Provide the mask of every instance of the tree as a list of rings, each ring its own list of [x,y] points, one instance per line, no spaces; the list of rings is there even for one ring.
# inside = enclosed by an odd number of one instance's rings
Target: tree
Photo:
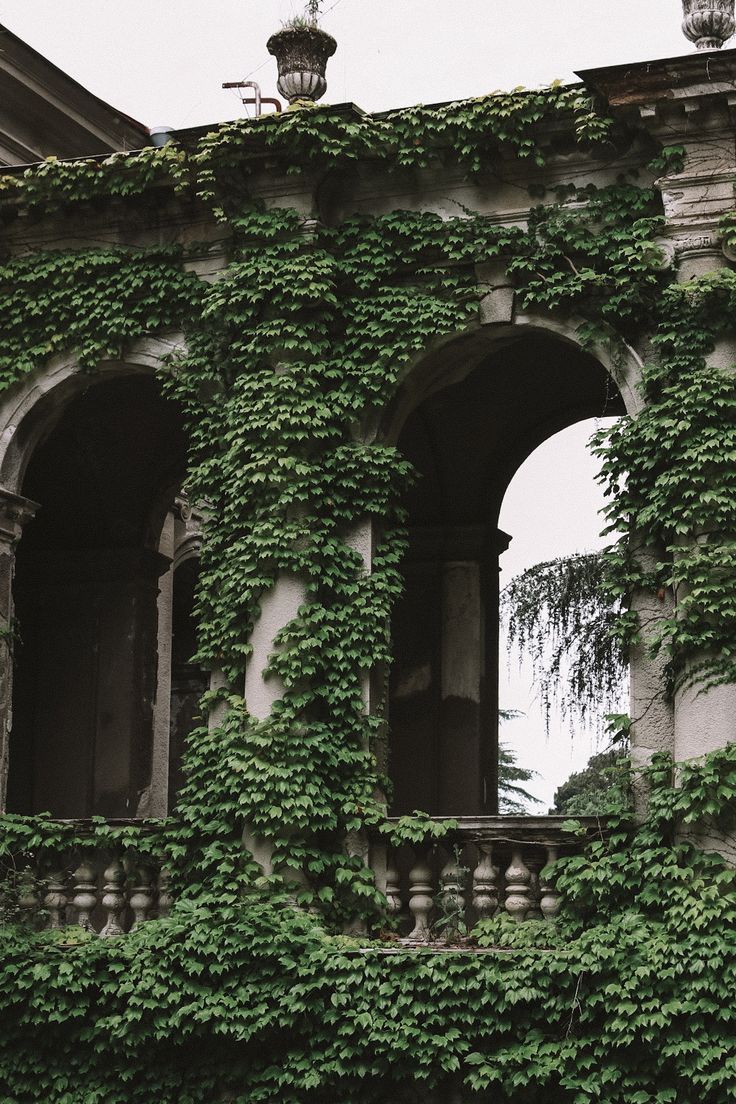
[[[536,771],[520,767],[517,761],[517,754],[506,744],[500,741],[498,752],[498,799],[499,813],[506,815],[525,815],[529,813],[528,804],[540,805],[540,801],[520,784],[529,782],[538,776]],[[502,723],[523,715],[516,710],[499,710],[499,719]]]
[[[608,584],[605,553],[583,553],[537,564],[514,578],[502,592],[501,607],[510,641],[521,657],[529,655],[547,726],[553,704],[558,707],[563,717],[602,727],[607,713],[617,712],[627,671],[627,659],[616,627],[622,612],[621,600],[613,596]]]
[[[623,802],[628,805],[628,788],[624,768],[627,761],[627,750],[623,748],[612,748],[591,757],[584,769],[571,775],[556,791],[552,813],[573,816],[600,815],[618,810]]]

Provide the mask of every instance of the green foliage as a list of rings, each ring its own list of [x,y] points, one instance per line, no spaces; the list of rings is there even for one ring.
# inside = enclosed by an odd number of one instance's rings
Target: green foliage
[[[7,386],[56,355],[76,355],[87,372],[148,334],[184,331],[188,344],[165,368],[162,384],[183,408],[191,440],[189,490],[208,505],[198,609],[200,662],[224,670],[228,685],[209,701],[214,722],[191,735],[176,814],[150,831],[93,824],[92,842],[160,856],[171,866],[177,903],[172,916],[107,942],[76,933],[38,933],[9,922],[3,930],[0,1006],[4,1100],[64,1104],[196,1104],[206,1099],[261,1104],[417,1102],[436,1092],[505,1102],[726,1104],[734,1095],[732,992],[736,965],[727,933],[734,923],[733,873],[679,836],[708,825],[731,831],[736,803],[736,768],[730,751],[683,770],[672,788],[672,764],[659,760],[651,774],[650,817],[641,829],[625,821],[556,871],[570,907],[556,927],[490,921],[480,937],[494,954],[424,955],[332,934],[357,917],[380,929],[383,903],[361,861],[345,853],[345,836],[383,824],[375,723],[363,710],[363,672],[390,661],[388,625],[405,543],[399,502],[412,472],[396,450],[360,428],[393,399],[406,366],[436,338],[462,330],[476,315],[475,263],[503,255],[524,306],[575,313],[586,341],[611,344],[656,329],[660,361],[647,367],[645,412],[598,441],[612,495],[611,524],[664,548],[657,570],[642,579],[628,543],[618,546],[614,590],[624,601],[634,585],[689,587],[680,618],[665,625],[660,642],[680,667],[706,647],[726,662],[733,647],[733,381],[704,358],[733,315],[734,276],[728,273],[677,287],[661,269],[657,195],[623,180],[605,188],[564,188],[531,211],[528,226],[501,226],[467,211],[448,221],[427,213],[399,212],[308,230],[295,210],[266,210],[248,194],[255,172],[348,171],[362,158],[402,173],[443,161],[484,180],[503,152],[544,165],[546,138],[559,123],[585,144],[611,142],[616,130],[581,89],[555,87],[370,118],[324,107],[220,127],[195,144],[67,164],[54,161],[0,178],[1,217],[37,220],[64,212],[81,223],[91,207],[155,214],[172,202],[205,204],[231,233],[230,265],[215,284],[200,283],[184,266],[188,255],[176,249],[68,248],[5,259],[0,280],[1,382]],[[289,571],[306,579],[305,603],[282,633],[271,666],[287,692],[266,723],[251,718],[241,695],[248,642],[262,595]],[[42,818],[5,817],[1,853],[11,876],[30,854],[53,855],[80,843],[70,827]],[[299,866],[309,874],[315,914],[298,913],[283,896],[283,882],[262,876],[242,846],[243,823],[276,840],[276,867]],[[383,535],[368,576],[350,538],[365,517],[381,520]],[[694,552],[671,555],[681,535],[707,533]],[[404,840],[428,826],[420,815],[396,829]]]
[[[592,756],[583,770],[572,774],[555,792],[553,812],[558,815],[581,816],[603,815],[618,812],[629,805],[628,767],[627,752],[622,749],[611,749]]]
[[[532,795],[521,783],[528,783],[536,777],[538,772],[519,766],[515,752],[504,743],[500,743],[498,753],[498,806],[500,815],[510,815],[521,816],[530,812],[529,806],[539,804],[539,800]]]
[[[734,871],[686,842],[673,842],[685,822],[718,808],[732,823],[736,810],[736,757],[732,748],[682,772],[682,789],[672,789],[672,762],[659,759],[650,773],[651,816],[639,829],[621,819],[610,836],[591,842],[583,855],[558,862],[554,874],[570,905],[556,925],[531,922],[517,926],[502,916],[482,923],[477,938],[491,953],[426,953],[328,935],[315,917],[254,893],[236,902],[179,903],[170,920],[150,922],[128,936],[110,941],[9,928],[3,932],[3,985],[0,989],[4,1099],[19,1104],[46,1099],[59,1104],[197,1104],[201,1101],[381,1104],[387,1099],[417,1104],[431,1093],[457,1093],[480,1101],[627,1104],[631,1100],[702,1104],[728,1104],[736,1090],[733,1056],[734,1010],[728,995],[736,982],[736,957],[730,933],[736,921]]]
[[[689,282],[665,288],[659,299],[654,342],[660,357],[646,365],[644,380],[645,407],[637,419],[623,420],[597,436],[597,453],[603,458],[602,478],[607,484],[609,526],[626,534],[610,558],[616,592],[624,598],[637,590],[658,592],[662,603],[669,596],[676,597],[676,613],[662,618],[651,647],[666,650],[676,682],[697,677],[703,683],[736,678],[736,617],[734,513],[736,502],[736,388],[733,371],[708,360],[717,338],[730,330],[736,307],[736,274],[727,268]],[[621,621],[621,635],[637,631],[631,619]],[[655,563],[637,553],[639,548],[655,554]]]

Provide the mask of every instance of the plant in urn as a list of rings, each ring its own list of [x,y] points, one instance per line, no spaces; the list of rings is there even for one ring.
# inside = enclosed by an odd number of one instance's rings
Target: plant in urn
[[[735,0],[683,0],[684,18],[682,28],[686,37],[695,43],[698,49],[708,50],[719,49],[736,33],[736,21],[734,17]]]
[[[271,36],[267,43],[267,50],[277,58],[279,78],[277,86],[280,93],[292,104],[299,100],[316,101],[324,95],[327,85],[325,76],[327,61],[335,52],[337,45],[336,40],[318,25],[320,0],[310,0],[305,15],[293,18],[283,25],[282,29]]]

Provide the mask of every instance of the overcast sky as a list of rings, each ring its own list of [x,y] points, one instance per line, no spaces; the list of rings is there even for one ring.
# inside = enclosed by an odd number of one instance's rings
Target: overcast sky
[[[573,80],[575,70],[681,54],[693,50],[680,31],[682,0],[377,0],[325,0],[323,25],[337,37],[339,48],[328,69],[328,102],[354,101],[366,111],[480,95],[500,88],[533,87],[558,79]],[[221,90],[221,82],[255,76],[266,95],[275,94],[276,68],[265,47],[268,36],[288,17],[303,8],[293,0],[0,0],[0,21],[99,96],[148,125],[194,126],[236,117],[243,112],[234,93]],[[526,462],[509,489],[500,523],[515,539],[504,559],[502,581],[538,561],[599,546],[601,493],[594,483],[595,465],[584,448],[593,426],[587,422],[552,438]],[[581,769],[594,747],[589,733],[570,738],[569,728],[557,725],[547,741],[527,675],[506,677],[502,660],[502,705],[527,711],[527,718],[508,724],[503,735],[516,749],[522,762],[541,771],[536,791],[549,804],[555,788],[575,769]]]
[[[338,39],[339,50],[329,64],[328,101],[352,100],[368,111],[420,102],[429,103],[483,94],[495,89],[544,84],[556,79],[571,80],[576,69],[682,54],[692,49],[680,32],[681,0],[336,0],[325,0],[323,24]],[[256,70],[265,94],[275,94],[276,67],[264,44],[283,19],[304,7],[298,0],[0,0],[0,21],[97,94],[147,125],[189,126],[224,120],[240,113],[235,93],[221,91],[222,81],[241,79]]]

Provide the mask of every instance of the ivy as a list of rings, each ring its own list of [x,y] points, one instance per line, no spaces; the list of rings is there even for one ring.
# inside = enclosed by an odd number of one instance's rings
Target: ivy
[[[224,671],[226,685],[204,703],[217,714],[188,740],[184,783],[173,817],[144,829],[92,824],[91,843],[164,858],[172,870],[176,902],[171,919],[149,922],[121,940],[36,932],[6,919],[0,991],[5,1099],[15,1102],[188,1104],[203,1101],[357,1104],[455,1094],[502,1102],[725,1104],[735,1092],[732,1001],[736,962],[726,934],[734,920],[733,872],[684,837],[704,824],[730,832],[736,801],[736,771],[732,749],[680,770],[659,759],[649,774],[650,816],[640,827],[620,815],[611,832],[554,871],[570,905],[556,926],[488,921],[477,937],[485,954],[417,954],[382,938],[383,902],[361,860],[346,853],[346,835],[385,828],[378,720],[365,715],[361,678],[392,658],[388,630],[406,539],[400,502],[413,473],[395,448],[363,432],[364,420],[387,406],[408,364],[438,337],[455,333],[474,320],[480,295],[473,266],[494,256],[505,260],[523,306],[577,315],[583,340],[619,344],[655,332],[655,352],[645,374],[646,410],[597,439],[611,496],[610,524],[626,536],[609,558],[621,604],[636,586],[672,587],[680,592],[680,616],[663,624],[659,642],[679,672],[704,651],[716,657],[709,677],[726,677],[733,649],[734,395],[732,377],[707,359],[734,316],[734,277],[729,271],[678,286],[662,268],[658,196],[629,177],[606,187],[544,187],[544,164],[570,141],[611,154],[620,135],[581,88],[556,87],[375,116],[322,107],[221,127],[195,142],[97,160],[45,164],[0,178],[2,218],[83,217],[90,208],[153,212],[170,203],[205,205],[230,234],[228,266],[215,283],[199,282],[182,247],[61,249],[5,257],[0,272],[0,382],[7,387],[57,355],[77,356],[84,371],[122,356],[143,336],[183,331],[187,342],[161,370],[162,386],[184,411],[190,442],[188,489],[207,506],[197,611],[200,663]],[[468,210],[446,220],[422,211],[351,217],[331,227],[305,223],[295,209],[266,209],[254,196],[259,172],[350,173],[360,161],[403,174],[446,162],[483,181],[509,156],[528,160],[539,193],[525,226],[501,226]],[[304,579],[304,604],[280,635],[270,666],[287,690],[267,721],[255,720],[242,696],[243,674],[260,601],[284,572]],[[4,817],[1,848],[9,880],[31,854],[57,854],[81,843],[71,828],[44,818]],[[243,825],[275,841],[276,875],[265,877],[242,845]],[[353,547],[354,530],[366,517],[381,524],[370,575]],[[307,872],[309,913],[293,909],[288,868]],[[664,550],[655,571],[643,576],[632,552],[641,539]],[[421,814],[392,828],[394,841],[417,840],[429,827]],[[337,933],[358,918],[374,936],[357,942]],[[694,532],[701,541],[684,549],[681,538]]]

